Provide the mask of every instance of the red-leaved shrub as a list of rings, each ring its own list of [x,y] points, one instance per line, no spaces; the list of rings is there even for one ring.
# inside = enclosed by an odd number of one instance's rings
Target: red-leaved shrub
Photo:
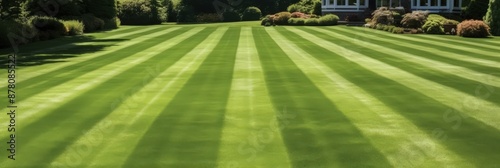
[[[484,38],[490,36],[490,27],[482,21],[480,20],[466,20],[457,25],[457,35],[464,37]]]
[[[276,14],[275,13],[274,22],[276,25],[287,25],[288,23],[288,21],[291,17],[291,13],[289,12],[281,12]]]

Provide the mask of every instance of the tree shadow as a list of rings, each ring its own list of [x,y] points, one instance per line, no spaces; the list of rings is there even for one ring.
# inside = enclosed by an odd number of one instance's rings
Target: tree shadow
[[[64,37],[47,41],[41,41],[19,46],[19,52],[16,56],[16,67],[23,67],[36,66],[55,63],[67,62],[72,58],[78,57],[85,54],[98,52],[108,47],[115,45],[120,42],[130,40],[128,39],[97,39],[92,36],[75,36],[71,37]],[[9,53],[13,53],[13,48],[9,49],[4,49],[0,50],[0,69],[6,69],[9,62],[8,57]]]

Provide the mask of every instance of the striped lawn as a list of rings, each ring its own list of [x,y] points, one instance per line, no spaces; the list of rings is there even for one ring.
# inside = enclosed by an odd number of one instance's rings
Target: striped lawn
[[[112,31],[59,39],[20,47],[17,94],[18,98],[16,161],[7,160],[7,151],[0,153],[0,167],[278,167],[500,167],[500,51],[498,38],[470,39],[448,36],[424,35],[399,35],[357,27],[258,27],[244,24],[128,26]],[[0,142],[9,141],[6,127],[9,121],[5,117],[0,117]],[[6,101],[1,101],[0,109],[7,112]],[[0,75],[6,77],[6,69]]]

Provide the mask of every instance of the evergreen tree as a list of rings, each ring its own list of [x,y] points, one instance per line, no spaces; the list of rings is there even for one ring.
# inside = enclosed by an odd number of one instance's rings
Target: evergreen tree
[[[500,0],[490,0],[489,7],[485,17],[484,16],[484,21],[490,26],[491,30],[490,30],[492,35],[499,36],[500,36]]]

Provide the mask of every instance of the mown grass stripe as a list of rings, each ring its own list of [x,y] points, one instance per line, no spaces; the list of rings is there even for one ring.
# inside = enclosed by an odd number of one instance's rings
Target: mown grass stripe
[[[31,138],[23,141],[25,149],[31,149],[38,148],[39,153],[30,153],[24,155],[30,155],[30,163],[38,163],[45,162],[49,163],[65,150],[67,146],[72,144],[87,130],[100,121],[114,109],[112,108],[105,112],[99,110],[95,111],[90,111],[97,109],[108,109],[113,101],[123,96],[118,92],[134,86],[139,86],[138,90],[133,90],[134,93],[144,86],[140,80],[143,76],[138,70],[144,69],[141,64],[147,65],[157,63],[164,60],[167,65],[175,63],[181,56],[175,57],[171,59],[165,59],[166,49],[171,48],[186,39],[193,36],[204,28],[193,28],[192,30],[177,37],[172,39],[166,39],[149,50],[144,50],[137,53],[135,59],[128,62],[120,62],[122,66],[113,70],[109,70],[109,75],[114,77],[108,80],[104,83],[98,85],[94,88],[61,106],[48,115],[27,126],[28,129],[19,135]],[[58,142],[59,146],[37,146],[40,143],[51,143]],[[75,106],[84,103],[93,103],[75,110]],[[55,118],[59,118],[60,122],[48,123]],[[42,132],[39,130],[50,130],[50,132]],[[82,130],[82,132],[76,132],[73,130]],[[117,82],[124,82],[117,86]],[[39,155],[44,157],[34,157]],[[23,150],[18,151],[23,153]],[[50,155],[43,154],[50,153]]]
[[[390,162],[393,167],[421,167],[432,166],[445,167],[451,163],[459,161],[466,164],[466,161],[445,148],[424,132],[419,129],[410,121],[391,109],[374,97],[355,84],[349,81],[337,73],[322,62],[314,57],[326,53],[318,46],[308,45],[304,43],[293,43],[293,41],[306,41],[306,39],[284,33],[283,36],[290,40],[283,42],[291,45],[292,51],[288,55],[292,60],[323,93],[328,98],[343,112],[362,133],[365,137],[369,137],[370,141]],[[414,150],[414,155],[409,154],[407,150]]]
[[[362,40],[352,37],[356,37],[356,35],[348,33],[345,35],[322,29],[309,29],[322,35],[322,37],[333,37],[342,39],[351,45],[362,47],[367,47],[358,52],[372,58],[391,65],[431,81],[456,89],[472,96],[476,96],[476,92],[470,92],[472,88],[476,88],[478,84],[483,85],[490,90],[496,90],[500,89],[500,78],[495,77],[495,74],[490,74],[487,81],[485,77],[487,74],[471,71],[464,72],[464,68],[460,66],[450,66],[437,61],[428,60],[420,57],[428,57],[426,56],[416,55],[402,51],[411,51],[412,49],[403,47],[395,49],[377,44],[375,39],[370,39],[371,41],[367,43],[366,40]],[[494,103],[498,103],[494,100],[500,98],[500,94],[491,93],[486,100]],[[391,58],[374,56],[372,55],[383,55],[393,57]],[[482,72],[496,72],[488,68]],[[456,81],[460,81],[460,85],[457,85]],[[345,46],[350,46],[343,44],[339,44]]]
[[[382,44],[386,47],[392,48],[401,51],[410,51],[408,50],[416,51],[412,53],[422,53],[417,56],[419,56],[431,59],[440,60],[446,61],[455,65],[465,67],[473,70],[481,68],[475,68],[477,64],[483,67],[488,67],[487,71],[500,71],[498,66],[499,62],[482,59],[465,55],[447,51],[443,48],[439,49],[427,47],[429,45],[418,45],[414,43],[410,43],[405,41],[400,41],[389,38],[391,37],[361,33],[357,33],[349,30],[343,29],[326,29],[330,31],[328,31],[321,29],[312,29],[327,34],[333,32],[330,30],[340,31],[344,34],[350,36],[356,36],[358,40],[362,40],[363,44],[369,43],[376,44]],[[446,59],[439,59],[440,57]],[[361,37],[364,39],[359,39]]]
[[[239,28],[230,27],[226,32],[220,32],[223,36],[208,43],[209,47],[205,47],[195,53],[208,53],[207,58],[174,98],[153,122],[125,163],[124,167],[214,167],[216,165],[221,133],[223,125],[223,120],[231,83],[232,73],[239,35]],[[150,157],[144,158],[145,154]]]
[[[393,34],[386,32],[375,30],[366,30],[371,33],[389,36],[400,39],[400,40],[405,41],[405,40],[419,42],[425,44],[426,44],[431,47],[446,48],[454,49],[458,51],[460,51],[464,53],[470,53],[472,57],[473,56],[483,55],[497,59],[500,57],[497,50],[495,51],[487,51],[474,48],[468,46],[458,45],[449,45],[449,43],[445,43],[436,41],[432,41],[423,39],[418,36],[409,36]],[[361,31],[366,28],[358,28],[354,27],[352,28]]]
[[[466,103],[460,104],[464,97],[451,95],[450,98],[457,104],[454,106],[449,106],[435,100],[439,95],[446,96],[457,93],[439,89],[432,89],[440,86],[406,73],[395,68],[372,59],[354,51],[344,50],[344,48],[303,31],[300,31],[292,33],[308,40],[328,51],[334,53],[339,57],[333,57],[325,55],[319,60],[326,63],[345,78],[356,84],[410,120],[427,134],[435,136],[441,144],[475,165],[494,165],[493,160],[500,155],[494,151],[500,150],[494,145],[500,137],[498,133],[498,128],[490,126],[499,123],[493,120],[476,117],[481,119],[471,118],[463,114],[464,108],[469,108]],[[485,110],[472,107],[475,113],[498,111],[493,109]],[[477,114],[477,115],[494,117],[493,114]],[[480,100],[475,99],[464,99],[476,102]],[[484,142],[480,144],[473,143],[478,141]],[[347,53],[338,52],[343,50]],[[426,108],[426,112],[421,110]],[[453,120],[449,119],[453,116]]]
[[[202,33],[206,34],[210,33],[213,34],[209,36],[203,35],[197,35],[190,40],[180,43],[168,50],[170,59],[178,57],[182,57],[163,72],[160,67],[164,67],[165,63],[159,62],[146,71],[147,76],[143,78],[154,78],[151,82],[145,83],[143,88],[126,99],[121,99],[112,105],[119,106],[104,119],[100,123],[95,125],[89,132],[81,137],[53,162],[52,165],[74,165],[74,163],[70,162],[72,157],[79,154],[69,149],[78,149],[84,146],[91,146],[98,151],[86,155],[81,159],[89,162],[76,165],[85,165],[103,167],[116,166],[115,163],[124,163],[129,155],[133,152],[133,147],[136,146],[142,136],[146,132],[150,125],[163,109],[174,97],[185,84],[193,73],[198,69],[201,64],[207,57],[209,52],[202,52],[214,48],[207,44],[216,44],[222,35],[227,28],[221,28],[212,33],[213,29],[205,29]],[[86,140],[96,136],[101,131],[106,140],[94,145]],[[147,100],[146,104],[138,104]],[[122,140],[127,138],[127,142]],[[122,148],[126,146],[131,148]],[[206,37],[203,41],[200,40]]]
[[[459,110],[467,115],[475,118],[499,130],[500,130],[500,123],[497,122],[500,118],[492,117],[490,109],[491,110],[499,111],[500,107],[496,104],[486,101],[478,97],[469,95],[458,91],[452,88],[447,87],[432,81],[427,80],[382,62],[354,51],[350,51],[350,55],[356,55],[356,57],[350,56],[345,56],[338,52],[337,48],[345,48],[304,31],[294,28],[285,28],[288,30],[302,37],[311,41],[315,41],[316,44],[330,51],[340,55],[367,68],[380,75],[390,79],[394,79],[399,83],[415,90],[438,101],[451,107],[460,107]],[[476,81],[482,81],[489,80],[483,83],[494,84],[500,82],[496,77],[483,74],[477,74],[484,78]],[[464,99],[472,101],[476,104],[482,105],[481,108],[475,110],[467,109],[463,105]],[[446,93],[446,95],[441,95],[435,94],[437,90]],[[413,79],[411,80],[405,80],[407,79]]]
[[[180,28],[173,28],[162,31],[158,31],[158,29],[154,29],[147,31],[142,34],[135,34],[131,37],[135,40],[114,44],[118,46],[110,47],[106,50],[95,53],[85,54],[73,59],[69,62],[62,63],[24,69],[20,69],[18,72],[17,85],[22,88],[30,88],[25,91],[20,93],[18,101],[23,101],[24,99],[42,91],[41,89],[48,89],[47,86],[56,86],[76,77],[78,75],[73,71],[79,70],[82,72],[89,71],[105,65],[111,61],[115,61],[122,59],[131,54],[124,50],[126,48],[130,49],[142,47],[150,47],[150,45],[143,42],[156,37],[160,37],[165,34],[178,30]],[[6,89],[6,87],[1,87],[0,89]],[[0,102],[1,106],[4,102]],[[33,88],[39,88],[37,89],[31,89]]]
[[[275,105],[282,103],[291,103],[288,109],[296,111],[297,119],[288,122],[292,123],[283,130],[282,134],[287,144],[290,157],[294,166],[299,167],[305,166],[308,167],[320,167],[328,165],[334,165],[342,167],[349,166],[355,167],[360,166],[377,165],[381,167],[390,166],[385,157],[375,148],[370,143],[344,114],[323,94],[293,62],[289,57],[299,54],[296,49],[282,36],[273,28],[266,28],[267,36],[284,52],[281,56],[273,55],[271,60],[267,57],[261,56],[262,61],[268,61],[263,66],[267,76],[276,76],[281,78],[279,80],[273,79],[268,79],[270,94]],[[311,151],[318,151],[312,155]],[[307,144],[300,144],[304,142],[310,142]],[[277,67],[271,67],[270,63]],[[276,82],[281,83],[278,87]],[[274,48],[272,45],[267,47]]]
[[[471,47],[483,50],[487,50],[495,52],[500,52],[499,48],[494,45],[493,45],[489,42],[493,39],[491,38],[487,38],[473,39],[466,41],[462,40],[458,40],[458,39],[463,37],[454,37],[450,38],[449,36],[445,36],[427,35],[417,35],[417,37],[428,40],[433,41],[438,41],[449,44],[450,45],[455,45]]]
[[[224,127],[222,132],[221,143],[218,156],[218,167],[227,167],[231,166],[236,167],[250,165],[257,167],[290,167],[289,162],[288,155],[279,131],[274,124],[277,118],[270,100],[264,79],[260,62],[251,27],[242,27],[241,30],[233,73],[231,90],[224,120]]]
[[[26,126],[47,114],[48,112],[58,108],[58,106],[68,102],[86,92],[94,88],[121,73],[143,62],[161,52],[188,38],[188,37],[197,33],[203,29],[201,28],[196,28],[180,35],[172,34],[172,37],[177,36],[177,38],[166,40],[154,46],[150,46],[149,50],[144,50],[130,55],[117,62],[112,63],[103,67],[98,68],[92,71],[86,72],[81,76],[66,82],[62,85],[45,90],[41,93],[30,97],[22,103],[23,107],[22,108],[23,113],[18,114],[17,118],[24,121],[23,126]],[[164,31],[155,35],[160,35],[173,32],[168,30]],[[54,99],[47,100],[47,98],[52,98]]]

